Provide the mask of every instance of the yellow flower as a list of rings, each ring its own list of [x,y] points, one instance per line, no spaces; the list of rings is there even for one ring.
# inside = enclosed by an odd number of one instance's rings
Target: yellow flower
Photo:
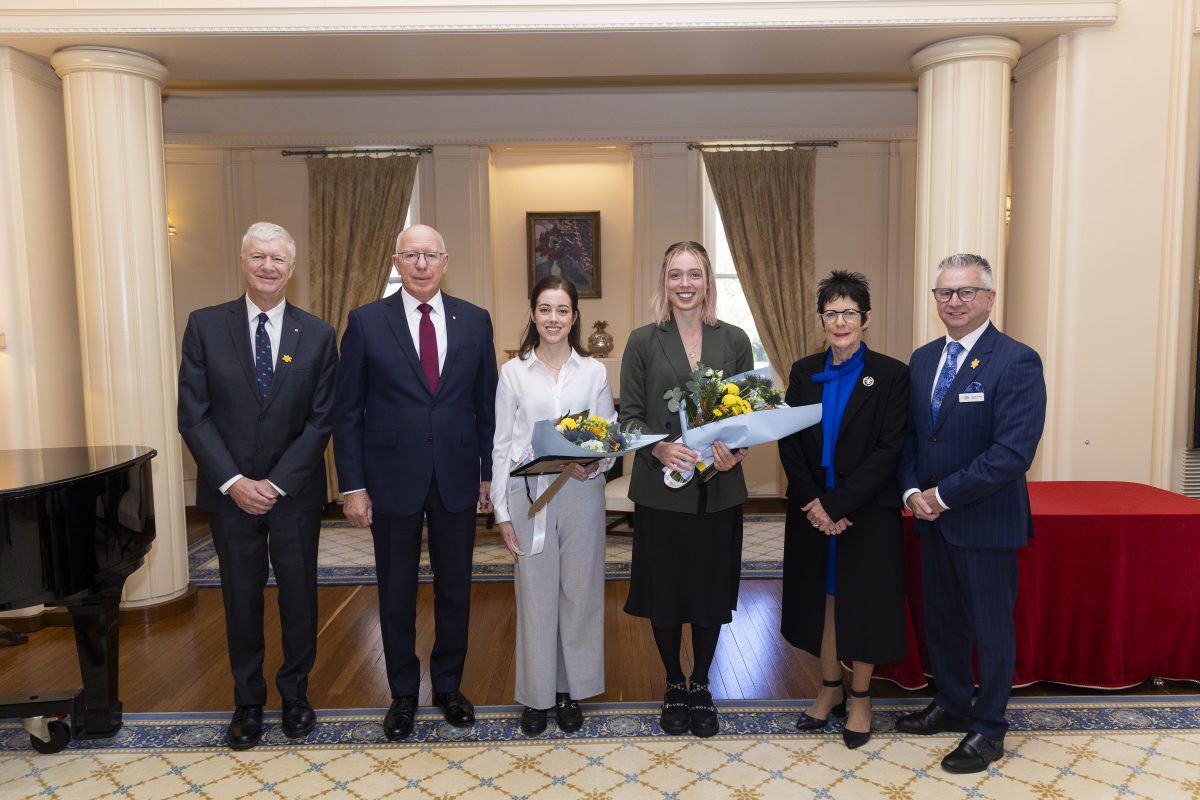
[[[560,424],[564,430],[573,430],[578,427],[578,423],[573,417],[567,417],[561,420]]]
[[[727,407],[733,407],[744,402],[742,399],[734,394],[726,394],[721,401],[721,405]]]
[[[723,412],[722,408],[719,407],[714,409],[712,413],[714,417],[719,417],[723,416],[724,412]]]
[[[289,354],[285,354],[281,356],[282,360],[286,363],[291,363],[293,359],[291,355]]]
[[[970,365],[972,369],[974,369],[978,367],[980,363],[980,359],[976,358],[974,359],[973,359]]]
[[[727,396],[731,395],[735,396],[740,394],[740,387],[737,386],[737,384],[730,382],[723,387],[723,391]]]

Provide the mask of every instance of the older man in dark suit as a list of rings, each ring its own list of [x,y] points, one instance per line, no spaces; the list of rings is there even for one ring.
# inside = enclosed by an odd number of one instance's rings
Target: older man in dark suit
[[[910,425],[898,477],[920,538],[927,643],[938,692],[928,708],[899,718],[896,728],[909,733],[963,732],[967,735],[942,761],[943,768],[952,773],[981,772],[1002,756],[1007,725],[1005,711],[1014,673],[1016,646],[1013,614],[1018,584],[1017,554],[1033,531],[1025,474],[1033,460],[1044,426],[1047,395],[1038,353],[997,330],[987,319],[996,297],[990,265],[981,256],[958,253],[940,262],[933,294],[948,334],[915,350],[910,362]],[[980,693],[972,704],[975,677],[972,667],[972,650],[978,657]]]
[[[335,402],[334,447],[340,489],[345,493],[344,514],[353,525],[371,527],[377,568],[381,627],[388,680],[393,700],[382,725],[389,741],[407,738],[413,729],[421,671],[415,648],[417,576],[423,525],[428,524],[428,546],[434,578],[435,641],[429,663],[434,700],[452,726],[468,727],[474,724],[474,708],[460,690],[467,645],[476,509],[490,511],[491,450],[495,425],[494,403],[497,373],[490,315],[485,310],[439,291],[449,260],[441,234],[429,226],[415,225],[399,234],[393,261],[402,278],[402,291],[351,311],[343,339]]]
[[[260,740],[266,691],[264,676],[263,592],[268,576],[268,561],[275,567],[284,660],[275,678],[282,701],[282,731],[290,738],[305,737],[315,725],[315,714],[307,698],[307,686],[316,651],[316,580],[320,514],[327,497],[323,454],[332,430],[333,392],[337,360],[336,339],[332,326],[285,301],[285,289],[295,267],[295,243],[286,229],[262,221],[251,226],[243,238],[240,260],[247,287],[246,294],[234,301],[192,312],[183,339],[178,406],[179,430],[198,464],[197,504],[207,512],[219,561],[236,710],[225,738],[235,751],[250,748]]]

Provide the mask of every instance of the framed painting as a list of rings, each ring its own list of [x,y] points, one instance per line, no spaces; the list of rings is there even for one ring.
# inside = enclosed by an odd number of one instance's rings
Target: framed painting
[[[531,292],[536,283],[547,275],[558,275],[572,281],[580,298],[601,298],[600,243],[600,211],[588,212],[527,212],[527,243],[529,267],[529,288]]]

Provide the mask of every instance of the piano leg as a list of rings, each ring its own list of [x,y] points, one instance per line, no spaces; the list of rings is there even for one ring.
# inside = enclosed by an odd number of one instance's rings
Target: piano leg
[[[119,641],[119,596],[92,596],[77,604],[68,605],[74,628],[83,686],[82,697],[84,711],[82,723],[73,719],[73,726],[76,738],[110,738],[122,727],[122,704],[118,696]]]

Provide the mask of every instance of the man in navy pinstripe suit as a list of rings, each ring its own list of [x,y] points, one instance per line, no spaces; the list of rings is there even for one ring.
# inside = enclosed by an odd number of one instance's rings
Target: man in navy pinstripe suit
[[[942,761],[943,768],[954,773],[981,772],[1003,755],[1003,740],[1008,727],[1005,712],[1015,666],[1014,609],[1017,591],[1017,552],[1033,533],[1025,474],[1033,460],[1044,425],[1046,394],[1041,362],[1037,352],[1000,332],[987,320],[996,296],[989,262],[974,254],[949,255],[939,264],[933,298],[948,334],[915,350],[910,361],[910,425],[898,477],[920,538],[927,645],[938,691],[927,709],[899,718],[897,729],[921,735],[950,731],[967,734]],[[973,704],[972,650],[978,656],[979,692]]]

